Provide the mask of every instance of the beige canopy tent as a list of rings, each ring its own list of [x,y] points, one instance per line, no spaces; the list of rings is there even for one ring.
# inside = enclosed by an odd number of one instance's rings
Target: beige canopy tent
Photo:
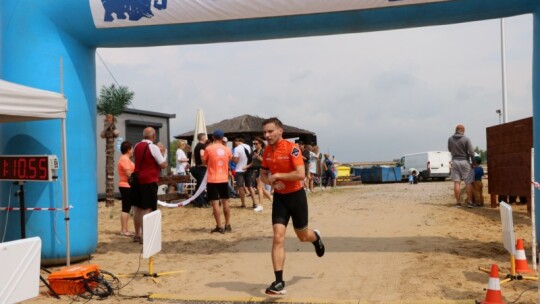
[[[36,120],[61,119],[62,152],[63,188],[62,207],[65,213],[66,237],[66,260],[68,267],[70,264],[69,218],[68,197],[67,155],[66,140],[66,123],[67,101],[62,94],[52,92],[33,88],[16,84],[2,80],[0,80],[0,123],[11,122],[19,122]]]

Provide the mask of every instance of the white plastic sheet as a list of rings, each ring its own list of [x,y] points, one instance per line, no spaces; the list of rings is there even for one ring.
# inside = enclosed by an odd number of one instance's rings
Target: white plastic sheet
[[[157,210],[143,216],[143,258],[147,259],[161,251],[162,241],[161,235],[162,219],[162,215],[161,211]]]
[[[503,241],[504,247],[508,252],[510,254],[515,256],[516,252],[515,246],[516,242],[515,237],[513,225],[513,220],[512,209],[510,205],[504,202],[500,202],[500,212],[502,227]]]
[[[0,273],[0,304],[15,303],[33,298],[39,295],[40,268],[41,254],[41,239],[37,237],[1,243],[0,244],[0,269],[3,269]]]

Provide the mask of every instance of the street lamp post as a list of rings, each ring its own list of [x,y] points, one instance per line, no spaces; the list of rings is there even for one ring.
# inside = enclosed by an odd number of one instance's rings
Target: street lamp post
[[[505,48],[504,25],[504,21],[502,17],[500,20],[501,46],[501,55],[502,89],[502,111],[503,121],[504,123],[508,122],[507,98],[506,86],[505,61]],[[499,115],[500,117],[500,112]]]

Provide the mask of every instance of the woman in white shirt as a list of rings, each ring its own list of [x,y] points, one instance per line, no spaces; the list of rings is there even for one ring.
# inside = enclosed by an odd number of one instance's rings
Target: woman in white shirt
[[[186,155],[184,150],[186,145],[186,142],[182,140],[179,140],[177,144],[176,157],[176,175],[186,175],[186,168],[188,164],[188,159]],[[182,183],[178,183],[177,186],[177,192],[181,194],[185,193],[184,192],[184,184]]]

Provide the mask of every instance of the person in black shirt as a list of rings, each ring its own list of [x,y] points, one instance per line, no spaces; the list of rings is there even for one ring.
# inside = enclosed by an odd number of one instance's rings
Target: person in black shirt
[[[198,190],[203,180],[206,173],[206,166],[203,165],[202,158],[207,141],[207,134],[203,133],[199,133],[197,136],[198,142],[196,145],[192,156],[194,161],[195,166],[191,168],[191,172],[192,176],[196,179],[196,187],[195,191]],[[200,196],[196,198],[193,204],[197,207],[202,208],[209,208],[210,206],[203,193]]]

